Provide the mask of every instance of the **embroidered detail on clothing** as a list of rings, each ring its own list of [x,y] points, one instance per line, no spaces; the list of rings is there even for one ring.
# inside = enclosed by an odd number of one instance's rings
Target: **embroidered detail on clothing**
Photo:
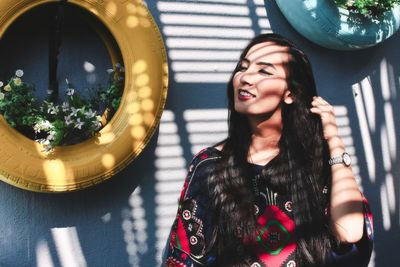
[[[191,236],[190,238],[190,242],[192,245],[196,245],[198,241],[196,237],[195,236]]]
[[[182,213],[182,217],[186,220],[192,219],[191,218],[191,212],[188,210],[184,210]]]
[[[177,229],[175,237],[175,246],[180,249],[184,251],[189,251],[192,253],[193,257],[198,258],[203,256],[205,247],[203,231],[203,222],[200,218],[196,217],[197,211],[198,206],[196,201],[192,199],[186,199],[181,206],[183,211],[180,217],[178,217],[178,222]]]
[[[259,263],[255,262],[250,266],[253,267],[261,267],[261,265]]]
[[[294,204],[290,201],[287,201],[285,204],[285,208],[288,212],[292,212],[292,204]]]
[[[328,192],[328,187],[326,186],[325,185],[322,191],[323,194],[327,194]]]
[[[257,215],[258,215],[260,210],[258,206],[255,204],[254,205],[254,211],[255,209],[254,214]]]
[[[258,181],[260,177],[260,175],[255,175],[257,176],[254,176],[252,180],[253,184],[253,190],[256,196],[260,194],[259,189]]]
[[[183,263],[172,257],[169,257],[166,262],[165,266],[168,267],[186,267],[188,266]]]
[[[277,200],[277,193],[274,192],[268,188],[266,188],[266,194],[268,201],[267,206],[268,204],[271,205],[277,205],[276,198]]]
[[[286,266],[289,267],[296,267],[296,262],[294,260],[290,260],[287,264]]]
[[[257,243],[256,248],[256,252],[259,256],[259,258],[266,266],[275,267],[281,266],[282,263],[286,261],[295,250],[297,245],[296,245],[294,236],[295,224],[293,220],[283,211],[277,206],[271,205],[273,206],[267,206],[264,213],[259,217],[257,222],[260,228],[256,240]]]

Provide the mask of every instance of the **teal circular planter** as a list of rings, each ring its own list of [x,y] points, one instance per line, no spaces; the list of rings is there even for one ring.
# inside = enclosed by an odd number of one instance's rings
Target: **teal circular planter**
[[[394,34],[400,28],[400,6],[396,6],[391,10],[386,12],[380,17],[376,19],[368,18],[352,13],[345,9],[337,6],[333,0],[276,0],[278,7],[289,22],[298,32],[311,41],[324,47],[337,50],[352,50],[361,49],[373,46],[385,40]]]

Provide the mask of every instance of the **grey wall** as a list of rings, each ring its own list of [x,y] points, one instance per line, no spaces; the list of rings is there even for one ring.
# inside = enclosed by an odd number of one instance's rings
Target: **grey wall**
[[[184,179],[187,165],[195,151],[221,139],[226,133],[225,82],[241,49],[251,37],[262,32],[273,31],[284,35],[299,45],[307,54],[312,62],[319,93],[336,107],[339,124],[348,149],[356,160],[354,169],[373,210],[376,234],[374,254],[370,266],[394,266],[400,259],[396,245],[400,242],[399,153],[398,135],[400,124],[399,96],[400,58],[398,51],[400,36],[399,32],[383,44],[365,50],[353,52],[338,52],[319,47],[309,42],[294,31],[281,15],[274,1],[240,0],[201,1],[179,0],[149,1],[147,3],[164,37],[170,62],[170,82],[168,100],[159,130],[143,153],[127,168],[107,182],[86,190],[67,194],[39,194],[18,189],[0,182],[0,266],[158,266],[162,247],[176,211],[176,201]],[[46,63],[33,68],[46,72]],[[80,72],[70,72],[73,76],[84,78]],[[99,69],[109,63],[99,61]]]

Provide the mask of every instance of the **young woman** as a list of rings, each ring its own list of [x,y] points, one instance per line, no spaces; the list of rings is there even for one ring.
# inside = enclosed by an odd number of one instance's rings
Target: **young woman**
[[[166,250],[163,266],[277,266],[367,266],[372,248],[372,220],[366,200],[360,192],[352,171],[350,158],[339,135],[332,106],[317,94],[310,63],[304,53],[291,42],[276,34],[266,34],[255,37],[244,50],[228,84],[227,91],[229,103],[229,129],[228,138],[215,146],[200,151],[192,160],[179,202],[179,207]]]

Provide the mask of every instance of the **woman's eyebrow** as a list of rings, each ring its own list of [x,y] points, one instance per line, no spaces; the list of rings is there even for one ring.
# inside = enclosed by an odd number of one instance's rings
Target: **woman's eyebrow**
[[[268,66],[271,67],[276,70],[276,68],[274,64],[268,62],[264,62],[260,61],[261,62],[257,62],[256,65]]]
[[[260,61],[255,64],[257,65],[266,66],[271,67],[276,70],[276,68],[274,64],[267,62]],[[250,60],[246,58],[244,58],[240,61],[243,62],[250,63]]]

